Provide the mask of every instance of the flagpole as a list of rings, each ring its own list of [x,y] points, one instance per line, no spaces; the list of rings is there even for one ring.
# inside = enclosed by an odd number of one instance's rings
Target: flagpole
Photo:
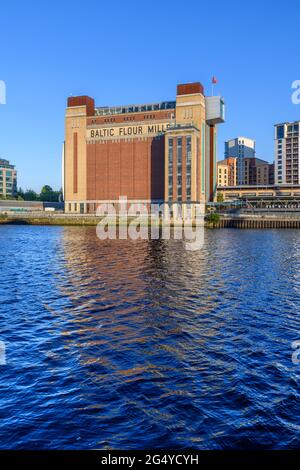
[[[212,96],[214,96],[214,86],[217,82],[217,81],[215,77],[216,76],[212,76],[212,82],[211,80],[212,85],[211,88]]]

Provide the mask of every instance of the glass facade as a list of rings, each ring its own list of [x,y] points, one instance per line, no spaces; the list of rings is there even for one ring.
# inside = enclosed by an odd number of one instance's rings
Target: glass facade
[[[169,138],[168,143],[168,199],[171,200],[172,200],[173,194],[173,138]]]
[[[104,116],[120,114],[132,113],[145,112],[162,110],[175,109],[177,103],[173,101],[168,101],[164,102],[139,105],[116,106],[112,107],[101,107],[95,108],[95,116]]]
[[[192,154],[192,150],[191,146],[192,146],[191,140],[191,136],[187,136],[186,139],[186,198],[189,202],[191,199],[191,172]]]
[[[182,199],[182,139],[183,138],[179,137],[177,139],[177,198],[180,202]]]
[[[284,126],[277,126],[277,139],[283,139],[284,137]]]

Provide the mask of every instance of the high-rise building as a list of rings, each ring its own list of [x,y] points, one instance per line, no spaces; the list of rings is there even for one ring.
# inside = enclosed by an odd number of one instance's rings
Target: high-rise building
[[[0,159],[0,195],[7,197],[8,196],[15,196],[17,192],[17,172],[14,165],[11,165],[9,161],[4,159]]]
[[[124,196],[131,200],[199,202],[213,199],[216,192],[216,128],[218,123],[224,122],[224,101],[218,96],[205,97],[203,86],[198,82],[177,86],[176,100],[150,104],[104,107],[95,107],[93,99],[86,96],[70,97],[68,101],[63,159],[64,195],[66,212],[93,213],[102,201],[115,201]]]
[[[237,158],[233,157],[229,157],[229,158],[217,162],[217,182],[218,186],[223,186],[221,187],[230,186],[236,186],[236,180],[237,176],[236,167]]]
[[[237,185],[241,185],[245,184],[244,161],[245,158],[255,158],[255,140],[250,139],[245,137],[238,137],[233,139],[232,139],[225,142],[225,159],[230,158],[228,157],[233,157],[237,158]]]
[[[300,121],[288,122],[275,125],[275,184],[300,184],[300,148],[299,144],[300,128]]]

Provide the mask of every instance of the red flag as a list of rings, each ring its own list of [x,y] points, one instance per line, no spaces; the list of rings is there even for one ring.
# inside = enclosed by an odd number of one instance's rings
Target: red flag
[[[212,79],[212,84],[217,84],[217,80],[215,76],[213,76]]]

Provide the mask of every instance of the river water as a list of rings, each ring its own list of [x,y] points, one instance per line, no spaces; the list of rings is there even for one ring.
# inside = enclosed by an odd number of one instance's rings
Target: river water
[[[0,449],[102,449],[185,448],[208,449],[297,448],[300,440],[300,365],[292,362],[292,343],[300,339],[300,232],[295,230],[206,230],[203,250],[187,252],[181,240],[99,241],[94,228],[70,227],[0,226],[1,283],[0,288],[0,339],[6,347],[6,364],[0,365]]]

